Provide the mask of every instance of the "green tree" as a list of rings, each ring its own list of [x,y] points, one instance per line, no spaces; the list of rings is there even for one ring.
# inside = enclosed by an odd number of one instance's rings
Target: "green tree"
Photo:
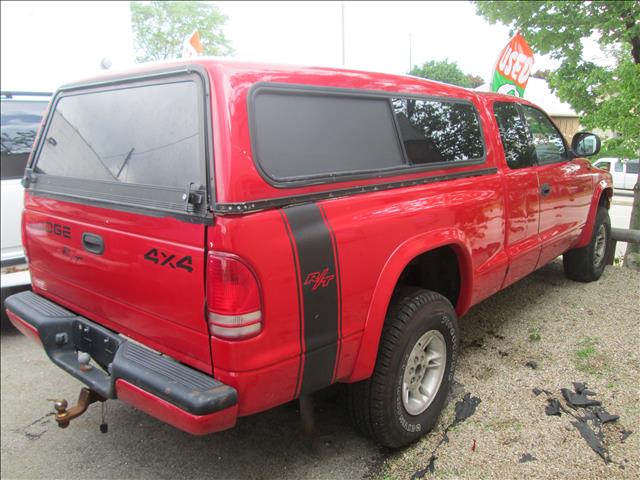
[[[141,62],[177,58],[181,55],[184,38],[195,30],[198,30],[204,53],[208,55],[228,55],[234,53],[222,30],[227,18],[215,5],[206,2],[194,1],[153,1],[147,2],[131,1],[131,8],[136,57],[136,61]]]
[[[482,77],[477,76],[470,74],[465,74],[460,68],[456,62],[451,62],[447,59],[440,61],[434,60],[426,62],[421,66],[416,65],[410,70],[409,74],[423,78],[447,83],[468,88],[475,88],[485,83]]]
[[[547,69],[545,70],[538,70],[530,75],[532,76],[530,77],[546,80],[548,80],[551,70]]]
[[[548,55],[559,61],[560,66],[549,74],[549,83],[560,99],[566,101],[582,115],[581,123],[588,128],[596,127],[617,132],[621,138],[614,143],[618,151],[631,153],[637,158],[640,154],[640,1],[536,1],[522,2],[476,1],[477,12],[493,23],[499,22],[510,27],[512,31],[519,30],[536,52]],[[584,53],[584,41],[596,40],[609,61],[605,66],[586,59]],[[630,229],[640,229],[640,183],[636,183],[630,225]],[[625,257],[625,265],[640,268],[640,246],[629,244]]]

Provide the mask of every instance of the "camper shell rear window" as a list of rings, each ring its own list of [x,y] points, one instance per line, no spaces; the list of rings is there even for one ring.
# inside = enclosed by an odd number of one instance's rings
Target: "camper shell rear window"
[[[149,209],[192,214],[205,213],[207,184],[205,113],[202,79],[193,73],[174,77],[63,92],[57,98],[47,120],[45,132],[39,142],[37,156],[31,171],[38,180],[32,186],[33,190],[102,202],[135,206]]]

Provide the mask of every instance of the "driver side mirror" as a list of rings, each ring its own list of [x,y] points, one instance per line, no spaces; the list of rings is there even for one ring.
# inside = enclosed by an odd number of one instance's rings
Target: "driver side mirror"
[[[572,151],[575,157],[586,157],[595,155],[600,151],[601,145],[601,141],[597,134],[586,132],[579,132],[574,135],[571,144]]]

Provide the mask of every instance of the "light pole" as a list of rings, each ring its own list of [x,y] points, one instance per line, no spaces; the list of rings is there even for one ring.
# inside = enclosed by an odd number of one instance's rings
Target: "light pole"
[[[342,64],[344,67],[345,63],[345,3],[343,0],[341,3],[341,37],[342,59]]]
[[[412,35],[410,31],[409,34],[409,73],[412,69]]]

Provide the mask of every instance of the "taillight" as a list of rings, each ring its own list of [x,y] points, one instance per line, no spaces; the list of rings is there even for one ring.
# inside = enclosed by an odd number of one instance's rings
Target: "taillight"
[[[252,270],[237,257],[227,254],[210,252],[207,261],[207,313],[210,333],[218,337],[229,339],[242,339],[256,335],[262,330],[262,316],[259,284]]]

